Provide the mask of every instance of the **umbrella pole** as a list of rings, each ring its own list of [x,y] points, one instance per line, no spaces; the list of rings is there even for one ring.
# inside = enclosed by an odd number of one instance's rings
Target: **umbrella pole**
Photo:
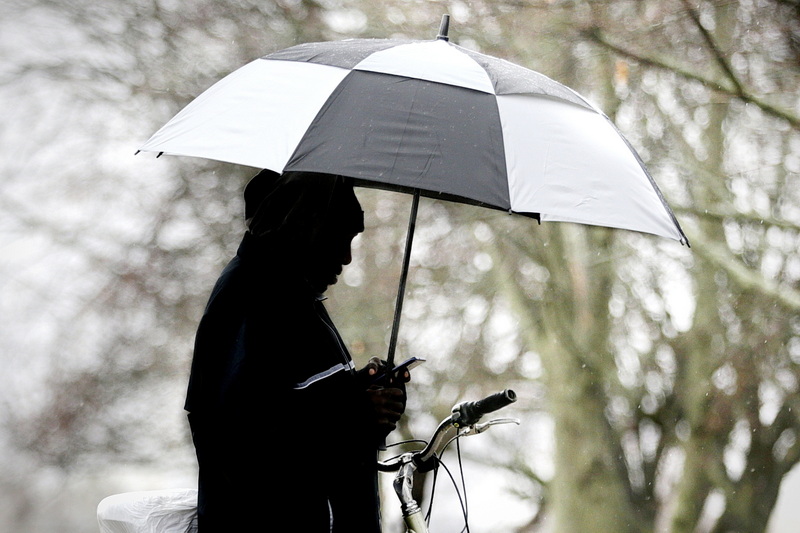
[[[420,197],[420,193],[419,189],[415,189],[414,191],[405,247],[404,256],[399,286],[394,317],[387,358],[387,362],[390,367],[394,365],[394,357],[396,348],[399,329],[400,318],[402,309],[410,261],[410,257],[416,223],[417,214]]]

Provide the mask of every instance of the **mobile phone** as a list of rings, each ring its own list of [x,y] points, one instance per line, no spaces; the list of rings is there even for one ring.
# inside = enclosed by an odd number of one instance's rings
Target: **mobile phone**
[[[410,370],[413,368],[426,361],[424,358],[412,357],[395,366],[392,370],[392,375],[397,375],[401,371],[406,370]]]
[[[398,364],[388,373],[384,371],[379,373],[373,377],[372,383],[375,383],[387,377],[387,373],[390,379],[399,375],[400,373],[413,368],[426,361],[424,358],[412,357]]]

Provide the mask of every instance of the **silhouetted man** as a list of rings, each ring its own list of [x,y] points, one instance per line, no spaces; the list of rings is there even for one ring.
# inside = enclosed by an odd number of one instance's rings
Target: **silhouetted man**
[[[346,178],[310,173],[277,174],[263,170],[245,188],[246,233],[236,255],[217,281],[198,329],[186,404],[199,464],[199,533],[267,530],[279,523],[289,531],[367,533],[380,531],[376,463],[376,447],[395,426],[405,407],[405,388],[378,388],[368,384],[381,363],[374,359],[358,373],[343,342],[324,307],[322,294],[351,260],[351,241],[364,230],[363,213],[351,185]]]

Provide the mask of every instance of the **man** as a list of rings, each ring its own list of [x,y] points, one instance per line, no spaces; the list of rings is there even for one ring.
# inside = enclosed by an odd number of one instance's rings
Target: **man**
[[[313,173],[288,173],[282,176],[263,170],[245,188],[245,216],[248,229],[236,255],[217,281],[198,329],[186,404],[199,464],[198,532],[266,531],[277,521],[288,523],[288,530],[302,532],[380,532],[380,524],[375,451],[405,410],[404,385],[381,387],[373,385],[370,378],[382,365],[376,358],[357,373],[350,355],[323,306],[322,295],[351,260],[351,242],[364,228],[363,213],[351,185],[345,178]]]

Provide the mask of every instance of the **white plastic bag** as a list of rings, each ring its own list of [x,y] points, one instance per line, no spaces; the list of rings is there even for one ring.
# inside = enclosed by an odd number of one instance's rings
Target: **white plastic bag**
[[[196,531],[197,489],[168,489],[162,490],[131,492],[108,496],[101,501],[97,509],[97,517],[101,533],[184,533]]]

